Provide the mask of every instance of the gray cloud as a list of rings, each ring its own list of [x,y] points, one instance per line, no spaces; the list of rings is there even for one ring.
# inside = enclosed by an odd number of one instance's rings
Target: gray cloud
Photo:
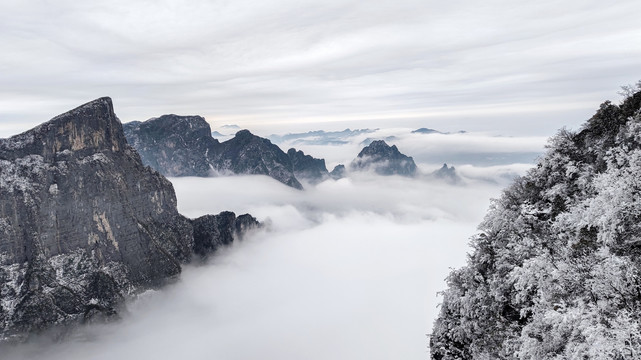
[[[4,46],[0,67],[1,94],[0,131],[7,136],[22,124],[23,130],[94,97],[112,95],[122,121],[144,119],[166,113],[198,113],[215,123],[236,123],[255,129],[300,127],[311,122],[335,124],[394,123],[410,126],[425,121],[466,123],[480,128],[536,131],[547,134],[564,124],[576,126],[604,99],[612,98],[619,85],[636,81],[641,53],[641,35],[636,16],[641,8],[637,1],[621,1],[605,5],[598,1],[536,2],[493,1],[480,4],[467,1],[440,2],[415,0],[362,2],[354,1],[326,1],[321,5],[311,1],[171,1],[120,1],[81,3],[69,1],[4,1],[0,6],[0,41]],[[538,118],[536,127],[528,123]]]

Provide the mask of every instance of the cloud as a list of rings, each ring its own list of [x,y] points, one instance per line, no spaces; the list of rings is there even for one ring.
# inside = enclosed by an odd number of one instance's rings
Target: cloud
[[[532,163],[543,153],[547,138],[540,136],[505,136],[484,132],[475,132],[444,134],[414,134],[411,128],[383,128],[365,132],[348,133],[340,138],[333,134],[328,139],[332,140],[329,146],[323,143],[323,137],[316,135],[305,138],[299,138],[275,142],[286,151],[291,146],[317,158],[324,158],[330,172],[334,165],[341,163],[347,165],[353,160],[365,145],[366,140],[383,139],[391,145],[396,145],[402,153],[413,157],[419,166],[419,170],[430,172],[444,163],[457,166],[464,165],[471,165],[485,167],[490,166],[507,165],[517,163]],[[340,139],[343,143],[335,141]]]
[[[208,265],[187,268],[178,283],[158,292],[149,292],[128,306],[131,312],[114,324],[89,326],[64,343],[21,346],[3,355],[7,360],[46,357],[53,360],[80,358],[104,359],[145,357],[199,359],[221,358],[230,359],[270,358],[279,359],[311,359],[348,358],[387,359],[391,356],[406,359],[426,358],[428,334],[438,310],[436,293],[445,287],[443,280],[449,268],[464,265],[468,237],[473,234],[489,203],[489,198],[499,194],[499,186],[481,182],[468,186],[456,187],[441,183],[395,177],[361,177],[326,182],[306,191],[296,191],[265,176],[243,176],[212,178],[173,178],[180,212],[192,217],[225,209],[241,213],[249,211],[268,225],[214,256]]]
[[[354,1],[328,1],[324,2],[280,0],[264,1],[161,1],[68,2],[6,1],[0,5],[0,41],[4,45],[0,67],[1,95],[8,102],[27,98],[49,106],[25,106],[17,120],[15,111],[0,110],[0,134],[11,135],[4,122],[21,120],[25,129],[93,98],[106,95],[113,96],[119,116],[125,121],[142,120],[166,113],[201,114],[214,123],[238,123],[256,130],[294,127],[309,123],[395,123],[402,126],[414,126],[422,121],[457,122],[488,129],[509,128],[510,132],[536,131],[547,135],[561,125],[575,126],[585,120],[601,100],[612,98],[619,85],[635,82],[641,47],[629,46],[637,42],[640,34],[635,14],[640,10],[638,1],[622,1],[605,6],[597,1],[535,2],[495,1],[480,7],[466,1],[444,2],[410,0],[362,2]]]

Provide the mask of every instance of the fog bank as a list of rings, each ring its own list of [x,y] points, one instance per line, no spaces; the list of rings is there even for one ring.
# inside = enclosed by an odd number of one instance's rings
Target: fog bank
[[[485,182],[468,182],[463,186],[452,186],[440,182],[392,177],[362,176],[336,181],[331,180],[304,191],[295,190],[265,176],[239,176],[215,178],[173,178],[180,212],[191,217],[227,210],[251,213],[265,223],[265,227],[213,256],[208,265],[186,268],[179,282],[157,292],[149,292],[128,305],[129,312],[117,323],[85,328],[70,341],[52,346],[20,346],[3,359],[115,359],[151,358],[174,359],[293,359],[423,359],[427,357],[428,334],[438,310],[436,293],[446,287],[443,281],[450,267],[461,267],[464,263],[468,240],[489,205],[489,198],[499,194],[500,186]]]

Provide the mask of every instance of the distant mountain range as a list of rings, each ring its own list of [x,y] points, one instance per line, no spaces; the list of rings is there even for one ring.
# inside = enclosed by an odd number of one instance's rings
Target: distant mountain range
[[[200,116],[163,115],[143,122],[131,122],[123,125],[125,134],[129,142],[139,153],[143,162],[166,176],[198,176],[202,177],[229,174],[259,174],[269,176],[289,186],[299,189],[303,188],[301,181],[311,184],[315,184],[331,178],[336,179],[346,176],[349,172],[372,171],[379,175],[415,176],[418,171],[413,159],[401,153],[396,146],[390,146],[383,140],[368,139],[363,149],[347,168],[343,165],[339,165],[329,172],[323,159],[317,159],[291,147],[286,153],[268,139],[259,137],[246,130],[238,131],[234,137],[222,143],[212,137],[209,124]],[[313,137],[324,144],[341,138],[370,133],[375,130],[364,129],[354,130],[347,129],[339,132],[318,131],[296,134],[290,134],[276,138],[289,140]],[[436,177],[450,179],[449,175]]]
[[[362,134],[373,133],[379,129],[357,129],[355,130],[347,129],[340,131],[322,131],[324,130],[311,131],[303,133],[293,133],[282,135],[277,135],[273,134],[268,137],[273,143],[280,143],[289,142],[294,144],[315,145],[339,145],[348,143],[350,138]]]

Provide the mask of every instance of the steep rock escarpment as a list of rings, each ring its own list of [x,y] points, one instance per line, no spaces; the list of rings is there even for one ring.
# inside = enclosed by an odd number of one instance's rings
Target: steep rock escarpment
[[[641,86],[630,90],[620,106],[606,101],[578,132],[562,130],[550,142],[547,152],[533,169],[517,180],[495,201],[471,244],[473,250],[466,266],[450,273],[439,316],[434,325],[430,346],[432,359],[636,359],[641,352],[641,201]]]
[[[212,157],[212,165],[216,171],[223,172],[230,172],[236,174],[244,174],[267,175],[289,186],[299,189],[303,188],[294,175],[291,161],[287,154],[282,151],[277,145],[272,144],[270,140],[254,135],[249,130],[241,130],[236,133],[235,137],[220,144],[220,146]]]
[[[395,145],[390,146],[383,140],[377,140],[372,142],[361,150],[356,159],[354,159],[350,165],[350,170],[355,171],[368,171],[372,170],[379,175],[398,175],[411,177],[416,175],[417,167],[412,158],[401,153]]]
[[[74,109],[22,134],[0,141],[0,339],[18,341],[29,334],[55,325],[87,320],[96,316],[114,316],[124,298],[131,293],[160,285],[180,273],[182,264],[191,260],[195,247],[193,222],[177,213],[175,194],[171,183],[156,171],[144,166],[137,152],[127,144],[120,121],[115,116],[110,98],[101,98]],[[235,232],[238,226],[233,218],[228,224]],[[255,222],[244,217],[244,228]]]
[[[321,182],[329,178],[329,173],[326,167],[324,159],[318,159],[306,154],[302,151],[290,148],[287,153],[291,161],[294,173],[297,179],[303,179],[313,184]]]
[[[204,177],[209,175],[212,169],[208,155],[214,151],[219,146],[219,142],[211,136],[210,125],[200,116],[163,115],[143,122],[131,122],[123,124],[125,135],[128,141],[140,155],[144,164],[150,166],[166,176],[199,176]]]
[[[267,175],[291,187],[302,189],[302,185],[295,177],[290,159],[280,148],[266,139],[253,135],[247,130],[238,131],[234,138],[222,143],[212,137],[211,128],[204,118],[197,116],[164,115],[144,122],[131,122],[123,125],[127,140],[140,154],[144,164],[150,166],[166,176],[199,176],[204,177],[219,174],[246,174]]]

